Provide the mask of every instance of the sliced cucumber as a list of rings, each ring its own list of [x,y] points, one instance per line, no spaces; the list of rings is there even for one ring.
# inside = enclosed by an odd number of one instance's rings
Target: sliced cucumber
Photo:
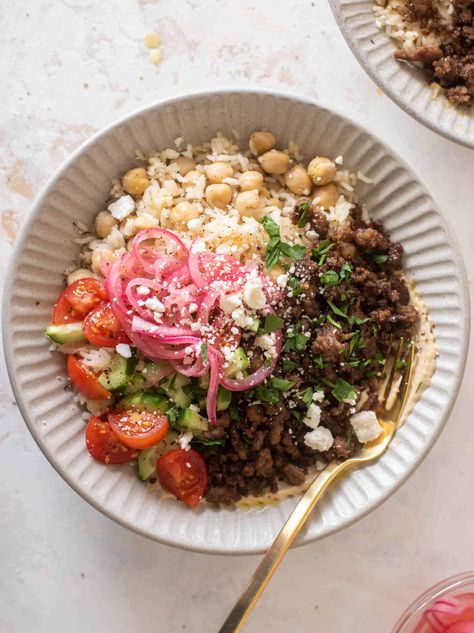
[[[156,463],[159,458],[160,457],[171,450],[178,448],[179,446],[177,442],[178,434],[173,431],[169,431],[165,438],[156,445],[141,451],[138,458],[138,476],[144,482],[156,473]]]
[[[191,431],[193,434],[198,435],[208,430],[209,425],[207,420],[202,416],[191,408],[187,408],[180,412],[176,421],[177,426],[184,431]]]
[[[247,329],[256,334],[257,333],[260,326],[260,320],[259,318],[255,316],[256,317],[251,317],[252,321],[253,322],[248,324],[246,329]]]
[[[82,331],[82,322],[71,323],[56,325],[50,325],[46,328],[45,333],[50,339],[59,344],[68,344],[82,342],[86,340]]]
[[[233,378],[240,372],[244,372],[250,366],[250,361],[248,357],[242,347],[238,347],[235,351],[231,362],[226,370],[226,375],[231,378]]]
[[[225,389],[221,386],[219,386],[216,403],[216,407],[217,411],[223,411],[227,410],[230,405],[232,396],[231,392],[229,390]]]
[[[175,404],[184,409],[188,407],[191,403],[192,396],[190,383],[190,379],[178,373],[174,373],[171,378],[160,385],[163,390],[168,394]]]
[[[163,394],[146,392],[141,392],[133,395],[126,396],[119,401],[117,405],[117,409],[133,409],[139,411],[145,411],[153,413],[165,414],[170,407],[170,403],[167,397]]]
[[[116,354],[112,359],[110,365],[103,371],[98,380],[102,386],[108,390],[116,391],[125,387],[128,383],[133,374],[136,363],[136,357],[133,353],[130,358],[125,358],[119,354]]]
[[[142,374],[136,371],[132,376],[123,390],[123,393],[128,395],[131,394],[135,394],[146,389],[146,380]]]

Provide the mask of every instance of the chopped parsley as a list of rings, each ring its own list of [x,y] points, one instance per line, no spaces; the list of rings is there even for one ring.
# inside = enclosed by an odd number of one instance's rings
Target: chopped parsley
[[[312,403],[313,391],[311,387],[309,387],[304,390],[296,394],[304,403],[308,408],[311,403]]]
[[[325,287],[329,287],[334,286],[339,284],[339,275],[336,271],[330,270],[328,270],[328,271],[322,274],[320,278],[321,282]]]
[[[293,387],[295,383],[292,381],[284,379],[277,377],[272,377],[271,382],[272,387],[281,391],[287,391]]]
[[[328,314],[327,317],[327,321],[335,327],[339,329],[342,329],[342,325],[338,322],[335,320],[334,320],[332,316]]]
[[[235,403],[231,403],[228,409],[230,418],[233,421],[239,421],[240,417],[238,408],[236,404]]]
[[[338,377],[334,383],[324,379],[324,383],[331,387],[331,393],[335,399],[341,402],[345,402],[350,403],[356,399],[357,395],[355,390],[348,382]]]
[[[356,330],[358,331],[353,332],[352,335],[349,345],[349,355],[351,356],[354,351],[357,350],[361,349],[365,347],[365,341],[363,337],[361,336],[360,331]]]
[[[304,228],[307,223],[308,223],[309,219],[309,214],[308,210],[313,200],[309,199],[303,201],[297,205],[296,209],[299,214],[299,219],[297,224],[298,228]]]
[[[304,293],[305,289],[304,287],[299,285],[299,283],[298,279],[294,276],[293,276],[289,278],[288,282],[288,286],[291,288],[292,294],[295,297],[303,293]]]
[[[330,307],[332,310],[336,315],[341,317],[347,319],[348,317],[347,313],[340,308],[335,305],[332,301],[328,300],[327,302]],[[347,306],[346,309],[347,311]]]
[[[263,330],[264,333],[271,333],[276,331],[282,327],[284,323],[283,319],[274,314],[270,314],[265,317],[265,320]]]
[[[361,318],[356,315],[353,315],[349,317],[349,324],[351,328],[355,325],[361,325],[370,321],[370,317]]]
[[[309,339],[309,334],[308,336],[300,332],[301,328],[301,324],[298,323],[293,330],[290,330],[287,334],[287,338],[285,342],[284,350],[288,352],[289,351],[303,352]]]
[[[208,345],[207,343],[203,343],[201,346],[201,352],[204,364],[207,365],[208,365]]]
[[[204,438],[201,436],[197,437],[193,437],[193,443],[198,443],[204,446],[213,446],[220,445],[224,444],[225,439],[221,438],[213,439],[208,439]]]
[[[352,267],[350,263],[346,261],[341,268],[341,270],[339,274],[341,282],[347,282],[349,279],[352,271]]]
[[[295,260],[299,260],[303,258],[306,252],[306,247],[298,244],[290,245],[281,241],[279,225],[269,216],[265,216],[261,222],[270,239],[267,245],[265,259],[267,270],[271,270],[278,262],[281,255]]]
[[[318,265],[321,266],[324,262],[330,249],[334,247],[334,243],[332,243],[326,239],[321,241],[315,249],[312,249],[312,255],[315,260],[317,260]]]
[[[365,255],[375,263],[377,264],[381,264],[385,263],[388,259],[388,254],[384,253],[383,252],[376,249],[369,249],[365,251]]]
[[[323,361],[322,355],[314,355],[312,358],[314,365],[320,369],[323,369],[325,366],[324,359]]]
[[[284,371],[287,372],[291,371],[299,366],[298,365],[296,362],[295,362],[291,360],[283,360],[282,365]]]
[[[267,386],[263,384],[259,384],[255,389],[255,393],[257,398],[263,402],[267,402],[271,404],[277,404],[280,398],[279,394],[277,389]]]

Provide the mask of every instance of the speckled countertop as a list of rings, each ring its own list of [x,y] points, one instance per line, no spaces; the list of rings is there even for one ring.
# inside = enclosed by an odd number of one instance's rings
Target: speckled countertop
[[[360,69],[341,37],[325,0],[208,0],[201,2],[190,0],[2,0],[0,7],[0,71],[2,102],[0,110],[0,270],[4,273],[18,229],[40,187],[76,146],[108,122],[148,102],[191,90],[229,86],[259,86],[293,90],[339,110],[367,126],[398,151],[418,172],[455,228],[471,279],[474,272],[473,153],[426,130],[391,103]],[[0,524],[0,633],[99,633],[214,632],[257,563],[258,557],[225,558],[184,552],[153,543],[118,526],[87,505],[59,477],[40,452],[20,419],[2,364],[0,390],[0,478],[2,482]],[[389,632],[397,616],[418,593],[445,576],[474,567],[472,482],[474,477],[474,435],[473,348],[466,377],[448,426],[430,455],[409,482],[383,506],[351,528],[322,541],[289,553],[244,630],[250,633],[307,633]],[[148,30],[157,30],[162,38],[163,63],[153,66],[140,40]]]

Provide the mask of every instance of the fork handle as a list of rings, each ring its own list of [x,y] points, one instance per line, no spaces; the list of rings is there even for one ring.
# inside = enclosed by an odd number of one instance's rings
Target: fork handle
[[[338,477],[347,466],[347,462],[338,463],[334,461],[329,464],[313,481],[294,509],[273,543],[261,561],[243,592],[222,626],[218,633],[235,633],[240,631],[248,616],[273,575],[286,552],[297,535],[317,502],[334,479]]]

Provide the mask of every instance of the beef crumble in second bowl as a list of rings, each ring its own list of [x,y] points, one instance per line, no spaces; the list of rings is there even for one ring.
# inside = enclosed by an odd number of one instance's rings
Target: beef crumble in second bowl
[[[336,245],[332,252],[316,254],[318,270],[301,259],[290,272],[296,283],[316,288],[319,274],[324,275],[331,293],[331,272],[350,277],[350,249],[385,250],[397,269],[398,239],[406,246],[406,274],[413,279],[434,324],[439,355],[435,372],[391,450],[375,465],[353,474],[328,496],[299,542],[306,542],[345,526],[377,505],[404,480],[424,456],[440,430],[451,406],[464,360],[467,310],[463,269],[450,233],[428,195],[402,162],[366,132],[338,116],[309,103],[283,96],[241,92],[200,95],[175,100],[147,109],[110,128],[81,148],[42,195],[19,243],[5,305],[5,323],[11,334],[12,346],[6,341],[10,372],[22,412],[35,438],[58,471],[91,503],[125,525],[154,538],[174,545],[215,552],[257,552],[269,545],[295,501],[291,497],[258,511],[252,503],[241,509],[215,509],[207,503],[194,512],[144,486],[136,477],[135,466],[104,466],[91,460],[84,448],[84,421],[70,391],[58,390],[56,376],[65,376],[62,362],[37,335],[50,319],[50,308],[60,290],[62,274],[78,254],[60,246],[77,238],[75,226],[90,226],[107,200],[110,181],[138,164],[134,161],[135,148],[145,155],[158,148],[173,147],[177,136],[198,147],[221,131],[239,136],[241,167],[251,156],[245,157],[246,138],[255,129],[272,129],[280,147],[299,160],[297,145],[307,161],[318,154],[344,161],[344,169],[360,176],[356,194],[371,216],[390,232],[393,246],[377,228],[364,223],[357,207],[344,207],[353,217],[354,235],[339,235],[315,213],[314,234],[319,233],[316,249],[325,250],[325,239]],[[240,484],[240,490],[254,494],[270,484],[275,473],[289,484],[299,484],[312,449],[347,450],[344,420],[355,413],[342,401],[337,421],[330,398],[312,406],[321,412],[321,431],[315,434],[308,426],[301,441],[307,448],[289,464],[273,459],[266,436],[260,464],[247,464],[260,472],[260,477]],[[209,501],[230,502],[235,487],[231,470],[226,474],[226,460],[206,455],[210,476]],[[406,287],[395,277],[387,283],[387,299],[371,308],[379,320],[395,318],[382,304],[399,298],[401,306],[395,310],[409,328],[414,315],[407,307]],[[330,340],[330,330],[321,322],[312,347],[318,362],[351,343]],[[272,402],[244,401],[237,404],[255,424],[255,435],[262,435],[261,419],[272,415]],[[288,328],[298,320],[303,329],[311,306],[303,311],[287,297],[284,315]],[[358,273],[368,299],[370,279],[377,279],[377,261],[368,262]],[[276,392],[299,380],[295,373],[274,375]],[[284,353],[286,372],[294,371],[294,351],[290,343]],[[329,297],[334,322],[345,318],[337,314],[339,298]],[[374,361],[367,349],[368,358],[352,355],[354,365]],[[325,368],[324,378],[333,390],[340,375],[329,376]],[[281,201],[291,217],[293,201],[280,194]],[[350,199],[356,179],[342,181]],[[308,403],[288,404],[301,416]],[[364,315],[360,311],[358,331],[364,339]],[[287,419],[271,431],[286,434]],[[53,221],[60,207],[64,222],[61,227]],[[297,208],[293,226],[297,226],[303,209]],[[225,176],[230,189],[237,186],[230,176]],[[289,341],[305,333],[290,331]],[[367,330],[367,347],[375,344]],[[255,357],[253,370],[259,371],[259,360]],[[275,229],[268,222],[264,232]],[[433,402],[439,415],[433,416]]]
[[[462,0],[451,3],[446,0],[429,0],[410,3],[406,0],[367,0],[355,3],[350,0],[330,0],[330,4],[341,31],[355,56],[377,85],[405,111],[427,127],[457,143],[474,149],[474,122],[472,102],[472,72],[471,53],[472,9]]]

